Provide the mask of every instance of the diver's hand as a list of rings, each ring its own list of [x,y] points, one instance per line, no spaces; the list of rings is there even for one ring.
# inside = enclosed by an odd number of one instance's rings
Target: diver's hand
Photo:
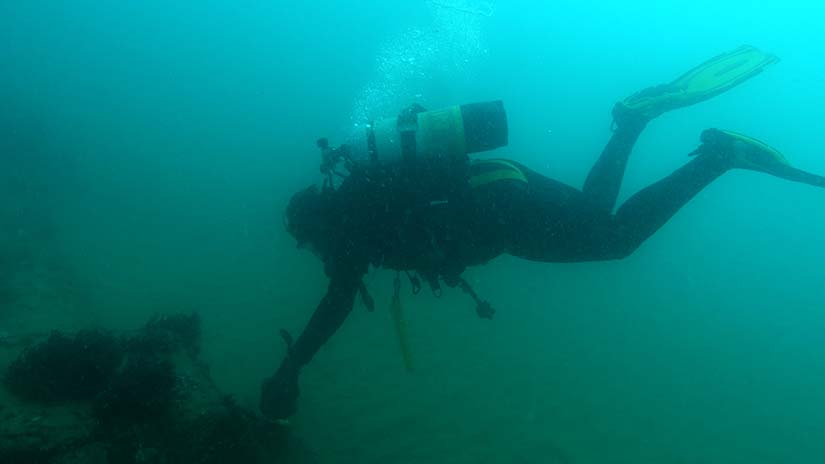
[[[298,370],[287,359],[274,375],[263,382],[260,403],[260,408],[263,415],[270,419],[275,420],[285,419],[293,415],[297,409],[297,399],[299,395],[298,376]]]

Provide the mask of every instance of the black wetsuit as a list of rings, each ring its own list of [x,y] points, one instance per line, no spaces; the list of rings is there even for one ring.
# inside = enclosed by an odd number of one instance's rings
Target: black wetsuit
[[[337,222],[329,231],[335,236],[329,248],[323,251],[326,272],[330,279],[328,290],[305,329],[292,346],[278,373],[264,384],[262,410],[272,416],[286,416],[294,412],[298,372],[339,327],[351,311],[362,279],[370,264],[382,267],[430,272],[445,276],[458,275],[467,266],[482,264],[503,253],[530,260],[548,262],[575,262],[619,259],[627,256],[664,224],[695,195],[729,168],[723,156],[699,155],[667,177],[638,192],[613,212],[630,152],[646,123],[618,127],[586,180],[582,191],[541,175],[520,164],[508,161],[520,169],[528,182],[505,181],[493,182],[477,188],[449,190],[434,202],[430,199],[421,207],[406,205],[384,183],[354,179],[344,183],[336,193]]]

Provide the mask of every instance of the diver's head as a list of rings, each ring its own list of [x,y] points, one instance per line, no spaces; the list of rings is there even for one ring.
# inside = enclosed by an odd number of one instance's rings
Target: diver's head
[[[328,194],[320,192],[317,187],[313,185],[294,194],[290,200],[285,213],[285,225],[288,232],[296,239],[298,247],[311,249],[319,254],[326,248],[324,244],[328,241],[328,221],[329,199]]]

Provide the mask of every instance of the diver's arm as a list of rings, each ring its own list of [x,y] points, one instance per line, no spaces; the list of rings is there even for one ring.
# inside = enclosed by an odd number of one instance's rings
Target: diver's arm
[[[289,361],[294,363],[299,368],[309,363],[315,354],[338,329],[352,310],[354,304],[354,300],[359,288],[362,275],[355,273],[349,274],[339,274],[331,277],[327,291],[304,330],[292,347],[288,354]]]
[[[327,291],[304,330],[293,344],[287,335],[288,352],[276,373],[263,382],[260,406],[262,413],[272,419],[284,419],[295,413],[297,399],[299,395],[298,376],[302,367],[310,362],[319,349],[338,329],[352,310],[363,272],[336,272],[331,275]]]

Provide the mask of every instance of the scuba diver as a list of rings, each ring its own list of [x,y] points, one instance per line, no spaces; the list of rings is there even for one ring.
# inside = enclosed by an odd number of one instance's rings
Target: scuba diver
[[[726,91],[756,75],[779,59],[747,45],[704,62],[671,83],[645,89],[617,103],[613,109],[614,129],[610,140],[580,190],[546,177],[517,162],[503,159],[471,160],[467,155],[507,145],[507,122],[501,102],[476,103],[429,112],[414,104],[396,118],[371,124],[362,138],[332,149],[324,138],[319,141],[326,178],[321,189],[312,186],[292,196],[285,215],[286,228],[301,247],[309,248],[322,259],[329,282],[327,291],[297,341],[282,329],[288,352],[274,375],[263,382],[260,409],[270,419],[284,419],[296,413],[299,372],[348,317],[359,294],[369,310],[373,304],[362,279],[371,266],[396,270],[394,301],[398,299],[399,273],[406,272],[417,294],[422,279],[438,296],[442,284],[462,289],[475,300],[479,317],[492,318],[494,311],[460,276],[466,267],[480,265],[503,253],[529,260],[545,262],[578,262],[621,259],[631,254],[701,190],[731,169],[755,170],[796,182],[825,187],[825,178],[792,167],[778,151],[753,138],[727,130],[709,129],[702,132],[700,146],[689,154],[693,158],[675,172],[636,193],[614,210],[625,169],[635,141],[649,122],[665,112],[698,103]]]

